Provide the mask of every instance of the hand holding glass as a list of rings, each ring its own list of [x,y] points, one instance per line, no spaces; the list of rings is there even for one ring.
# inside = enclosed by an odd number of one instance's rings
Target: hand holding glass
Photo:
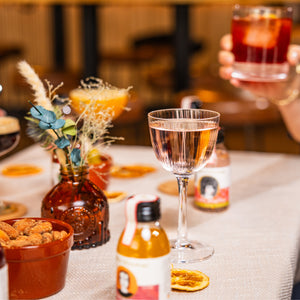
[[[148,120],[152,145],[156,156],[166,170],[171,172],[176,176],[178,184],[179,196],[178,234],[176,240],[171,240],[172,254],[172,261],[175,263],[183,263],[200,261],[211,256],[214,252],[213,248],[197,241],[189,241],[187,235],[187,187],[190,176],[204,167],[212,152],[216,142],[220,115],[217,112],[199,109],[167,109],[150,112],[148,115]]]

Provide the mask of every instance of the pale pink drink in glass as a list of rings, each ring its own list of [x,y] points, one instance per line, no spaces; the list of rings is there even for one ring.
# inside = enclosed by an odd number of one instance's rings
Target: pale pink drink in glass
[[[217,128],[215,124],[208,121],[202,123],[200,129],[197,120],[182,119],[180,122],[176,119],[172,119],[170,120],[159,121],[153,122],[150,126],[150,134],[155,154],[157,158],[161,163],[165,169],[176,174],[185,174],[189,175],[197,171],[202,168],[213,151],[215,138],[217,132]]]
[[[177,179],[179,194],[179,206],[177,238],[170,241],[172,262],[177,263],[188,263],[200,261],[208,258],[215,252],[211,246],[195,241],[190,241],[187,236],[187,187],[190,176],[204,167],[210,157],[215,146],[218,130],[219,120],[220,114],[213,111],[198,109],[167,109],[150,112],[148,115],[148,119],[151,141],[154,152],[157,158],[161,163],[164,169],[173,173]]]

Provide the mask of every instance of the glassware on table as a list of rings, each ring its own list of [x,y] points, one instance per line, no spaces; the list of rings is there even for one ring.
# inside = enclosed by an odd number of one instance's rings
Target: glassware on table
[[[18,145],[20,138],[20,125],[18,119],[14,117],[10,116],[3,116],[1,117],[0,118],[0,157],[6,154],[12,150]]]
[[[128,90],[124,89],[110,88],[112,89],[106,89],[100,88],[94,89],[89,89],[89,90],[82,88],[75,89],[71,91],[69,96],[72,101],[72,106],[76,113],[81,114],[87,105],[89,105],[92,101],[95,105],[88,109],[93,109],[97,113],[108,110],[111,112],[113,120],[120,116],[126,106],[129,97]]]
[[[110,180],[110,170],[113,164],[113,160],[111,156],[105,153],[100,152],[96,147],[89,152],[88,157],[88,162],[89,170],[88,179],[98,186],[102,191],[107,190]],[[52,158],[51,165],[51,185],[54,186],[59,182],[61,178],[60,171],[60,164],[56,153],[54,150],[50,158]]]
[[[173,173],[177,178],[179,193],[179,211],[178,220],[177,239],[170,241],[172,249],[171,254],[172,261],[175,263],[185,263],[201,261],[210,257],[214,251],[213,247],[197,241],[192,241],[188,240],[187,231],[187,187],[190,176],[204,167],[210,157],[215,146],[218,130],[220,114],[217,112],[199,109],[164,109],[162,110],[153,111],[148,114],[148,120],[152,145],[157,158],[161,163],[164,169]]]
[[[240,80],[265,82],[274,81],[286,80],[289,72],[289,65],[287,61],[287,53],[290,42],[292,23],[292,7],[281,7],[249,6],[235,5],[233,9],[233,14],[231,28],[233,46],[232,51],[235,57],[235,62],[233,68],[232,77]]]
[[[97,152],[89,161],[88,159],[89,169],[89,180],[96,184],[100,189],[104,191],[108,188],[110,180],[110,170],[113,164],[113,161],[111,156],[105,153],[103,153]]]
[[[61,181],[56,185],[47,193],[42,202],[41,216],[45,218],[52,218],[61,220],[71,225],[74,230],[74,243],[71,249],[87,249],[105,244],[110,238],[110,232],[108,227],[109,223],[109,208],[107,200],[103,192],[92,183],[88,178],[88,166],[61,169]]]

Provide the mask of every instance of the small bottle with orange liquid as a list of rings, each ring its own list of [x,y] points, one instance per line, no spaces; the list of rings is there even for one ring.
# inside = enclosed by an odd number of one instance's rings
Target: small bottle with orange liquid
[[[159,221],[160,217],[160,200],[157,196],[146,194],[141,194],[130,197],[127,201],[126,206],[126,225],[120,237],[117,249],[117,300],[126,299],[142,299],[161,300],[169,297],[171,279],[170,262],[170,248],[169,241],[165,232],[160,225]]]

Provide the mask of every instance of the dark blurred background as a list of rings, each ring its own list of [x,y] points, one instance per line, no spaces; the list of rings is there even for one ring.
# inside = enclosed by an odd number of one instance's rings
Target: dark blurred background
[[[34,4],[15,4],[18,2],[0,1],[0,84],[4,87],[0,97],[0,106],[6,110],[8,114],[18,116],[22,125],[22,140],[13,153],[34,143],[26,136],[24,117],[29,108],[28,100],[32,98],[30,88],[18,74],[16,67],[18,61],[24,59],[33,66],[42,79],[49,79],[54,85],[65,82],[60,92],[66,96],[71,89],[78,87],[80,79],[93,74],[120,88],[132,87],[132,96],[128,105],[132,111],[126,111],[115,121],[111,134],[117,136],[122,136],[126,139],[117,143],[125,144],[150,145],[146,116],[149,111],[159,108],[179,106],[181,98],[188,95],[196,95],[204,102],[203,107],[221,111],[221,124],[225,130],[225,143],[230,150],[248,150],[299,154],[299,145],[289,138],[277,109],[263,99],[257,99],[250,94],[234,88],[219,78],[217,57],[220,37],[230,32],[230,25],[232,5],[231,1],[214,4],[214,1],[199,1],[192,5],[181,5],[173,6],[160,1],[158,5],[89,5],[73,4],[64,5],[57,1],[53,4],[45,5],[38,1]],[[299,4],[291,3],[294,8],[294,26],[292,36],[292,42],[300,43]],[[188,65],[186,70],[178,63],[182,57],[187,57]],[[189,36],[182,36],[181,28],[189,32]],[[287,1],[282,1],[283,5],[288,5]]]

